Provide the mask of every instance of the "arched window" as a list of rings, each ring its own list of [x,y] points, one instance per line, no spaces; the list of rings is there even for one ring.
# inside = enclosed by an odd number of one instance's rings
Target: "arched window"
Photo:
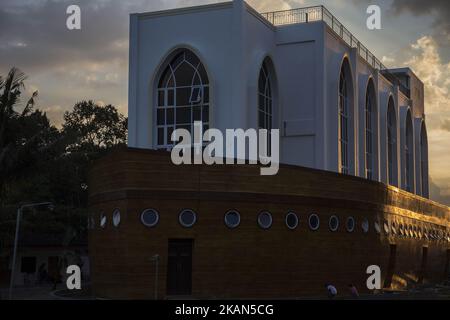
[[[428,197],[429,195],[428,176],[428,150],[427,133],[426,129],[425,122],[422,122],[421,130],[420,143],[420,158],[421,156],[420,163],[421,185],[422,196],[424,197]]]
[[[349,174],[349,135],[348,131],[349,121],[349,90],[345,73],[344,72],[344,65],[343,65],[340,73],[339,90],[339,102],[338,100],[339,108],[339,140],[340,156],[339,171],[344,174]]]
[[[375,90],[374,85],[372,80],[370,80],[366,91],[365,114],[365,145],[366,179],[373,179],[374,157],[374,143],[375,135],[374,137],[375,121],[375,111],[376,107],[375,102]]]
[[[405,154],[405,189],[409,192],[413,192],[413,131],[412,120],[410,111],[408,111],[406,119],[406,125],[405,138],[406,136],[405,144],[405,148],[404,152]]]
[[[193,125],[194,121],[201,121],[203,124],[203,131],[207,130],[209,126],[209,80],[205,68],[196,55],[188,49],[183,49],[176,52],[172,57],[159,78],[157,93],[156,124],[157,129],[156,136],[156,143],[159,148],[166,148],[175,145],[171,140],[171,135],[174,130],[182,128],[187,130],[193,133]]]
[[[387,120],[387,143],[388,165],[388,172],[389,184],[393,186],[396,182],[395,177],[397,173],[395,171],[396,166],[394,164],[397,159],[397,140],[396,138],[397,134],[397,130],[396,117],[394,103],[392,97],[390,97],[388,105]]]
[[[258,123],[259,129],[266,129],[268,132],[268,147],[267,154],[270,155],[271,149],[271,132],[273,121],[273,101],[271,81],[271,76],[269,72],[268,64],[266,59],[263,63],[260,71],[258,83]]]

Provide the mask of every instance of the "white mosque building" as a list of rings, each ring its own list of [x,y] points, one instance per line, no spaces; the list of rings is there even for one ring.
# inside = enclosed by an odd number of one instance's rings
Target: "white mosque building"
[[[130,32],[129,107],[129,147],[151,149],[171,147],[170,135],[175,128],[192,129],[193,121],[202,121],[205,128],[216,128],[223,131],[234,128],[280,129],[280,163],[295,165],[353,175],[382,182],[428,198],[428,150],[424,108],[424,85],[409,68],[388,69],[323,6],[260,14],[242,0],[223,3],[131,15]]]

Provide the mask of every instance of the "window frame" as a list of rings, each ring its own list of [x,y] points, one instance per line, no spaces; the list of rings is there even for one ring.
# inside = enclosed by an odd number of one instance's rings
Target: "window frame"
[[[340,221],[337,215],[334,215],[330,216],[328,223],[329,230],[332,232],[337,232],[339,230],[340,222]],[[331,224],[334,219],[336,220],[336,226],[333,228]]]
[[[159,213],[156,209],[151,208],[147,208],[142,211],[140,216],[140,220],[143,225],[149,228],[151,228],[156,227],[159,222],[160,218]],[[155,214],[156,218],[155,222],[151,224],[145,222],[144,218],[144,214],[148,212],[151,212]]]
[[[273,224],[273,218],[272,214],[268,211],[263,211],[259,213],[257,218],[257,222],[260,228],[264,230],[267,230],[271,228]],[[266,215],[270,218],[270,222],[269,225],[265,226],[261,221],[261,217],[264,215]]]
[[[320,228],[320,219],[319,215],[315,213],[311,213],[308,217],[308,225],[310,230],[313,231],[318,231]],[[317,219],[317,226],[315,227],[314,228],[311,224],[311,219],[313,218],[316,217]]]
[[[224,216],[224,222],[226,226],[230,229],[234,229],[238,227],[240,227],[239,226],[241,222],[241,218],[240,214],[238,210],[233,209],[228,211],[227,211]],[[232,224],[227,221],[227,217],[232,213],[236,213],[237,215],[238,221],[236,224]]]
[[[340,73],[339,83],[338,104],[338,114],[339,118],[338,123],[338,140],[340,151],[339,172],[343,174],[350,174],[350,166],[349,159],[350,161],[349,138],[349,125],[350,121],[349,108],[349,97],[348,86],[343,64]]]
[[[297,229],[299,225],[300,221],[298,216],[295,212],[291,211],[290,211],[286,214],[285,219],[285,223],[288,229],[293,230]],[[296,221],[295,226],[291,227],[290,225],[289,227],[288,220],[289,216],[295,216]]]
[[[353,233],[355,231],[356,227],[356,219],[352,216],[348,216],[346,220],[346,229],[348,233]],[[350,221],[353,221],[353,225],[352,228],[349,228],[349,225],[348,225]]]
[[[154,145],[159,149],[172,149],[176,143],[170,140],[172,132],[177,129],[188,129],[193,135],[194,125],[194,121],[201,121],[203,132],[210,128],[211,115],[210,82],[205,66],[196,54],[189,49],[185,48],[181,48],[167,58],[165,64],[161,67],[159,75],[156,80],[156,99],[154,105]],[[177,70],[186,63],[191,73],[191,85],[177,85]],[[184,91],[189,92],[185,96],[186,100],[186,104],[178,105],[178,96]],[[198,90],[199,100],[193,100],[193,94]],[[180,117],[183,113],[189,121],[185,121]],[[162,105],[160,100],[162,98]]]
[[[190,209],[184,209],[182,210],[181,210],[178,216],[179,223],[185,228],[191,228],[196,224],[197,220],[197,214],[194,210]],[[188,212],[192,212],[193,214],[193,219],[192,223],[188,224],[183,221],[182,218],[183,213],[187,213]]]

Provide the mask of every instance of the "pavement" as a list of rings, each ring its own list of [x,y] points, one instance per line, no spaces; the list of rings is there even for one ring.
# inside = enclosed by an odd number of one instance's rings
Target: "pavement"
[[[92,296],[89,283],[84,283],[81,290],[70,290],[63,288],[62,284],[58,285],[57,289],[53,291],[53,285],[46,285],[31,287],[18,287],[13,289],[13,300],[94,300],[95,296]],[[358,300],[450,300],[450,282],[443,283],[445,284],[431,285],[426,285],[407,291],[388,291],[372,294],[361,295]],[[8,299],[9,288],[0,288],[0,299]],[[299,297],[298,300],[321,300],[326,299],[325,295],[320,297]],[[347,295],[339,295],[334,299],[339,300],[345,300],[354,299]]]
[[[76,300],[91,300],[95,298],[90,295],[90,284],[82,284],[82,290],[69,290],[63,287],[60,283],[54,291],[53,284],[49,284],[38,286],[28,287],[17,287],[13,288],[13,292],[12,297],[15,300],[65,300],[69,299]],[[0,300],[7,300],[9,296],[9,288],[0,288]]]

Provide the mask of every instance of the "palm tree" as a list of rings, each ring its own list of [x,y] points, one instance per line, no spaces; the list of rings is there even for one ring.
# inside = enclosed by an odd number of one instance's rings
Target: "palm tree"
[[[0,180],[0,193],[3,189],[4,183],[4,179],[7,175],[10,162],[7,158],[10,155],[16,141],[14,138],[15,131],[10,126],[11,120],[28,115],[33,108],[38,92],[34,92],[26,104],[22,112],[18,113],[15,109],[19,106],[21,93],[25,88],[24,82],[27,78],[25,74],[17,68],[13,67],[9,72],[6,78],[0,77],[0,176],[3,176]]]

